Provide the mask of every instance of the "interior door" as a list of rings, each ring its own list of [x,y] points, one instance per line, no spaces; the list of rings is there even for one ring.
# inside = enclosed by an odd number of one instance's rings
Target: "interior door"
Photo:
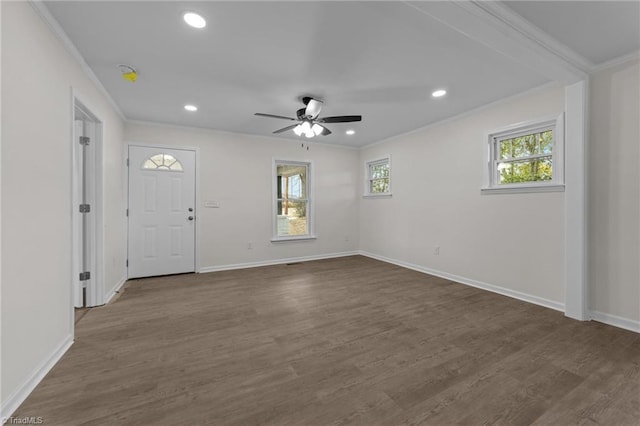
[[[76,107],[74,124],[73,147],[73,163],[72,224],[72,270],[73,298],[75,307],[90,307],[104,304],[103,293],[98,286],[99,271],[97,256],[97,233],[96,216],[100,207],[97,203],[98,197],[96,193],[97,163],[98,150],[96,146],[98,142],[96,125],[87,115]]]
[[[84,129],[84,121],[80,120],[74,120],[73,153],[73,165],[74,169],[72,213],[74,217],[73,238],[72,279],[74,307],[79,308],[85,306],[84,294],[85,282],[81,280],[80,274],[87,270],[86,262],[87,258],[86,223],[86,213],[80,212],[79,206],[85,203],[85,172],[86,170],[83,152],[85,148],[80,142],[80,137],[85,136]]]
[[[195,272],[195,222],[196,218],[195,203],[195,151],[188,150],[133,146],[129,146],[129,202],[128,219],[129,227],[128,250],[128,277],[132,278]]]

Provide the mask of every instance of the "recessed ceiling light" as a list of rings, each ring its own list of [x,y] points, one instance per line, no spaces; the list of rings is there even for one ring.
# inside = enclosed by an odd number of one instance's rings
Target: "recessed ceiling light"
[[[183,15],[183,17],[184,21],[189,25],[192,27],[200,29],[205,27],[206,25],[206,20],[200,15],[196,13],[192,12],[188,12]]]
[[[198,110],[198,108],[194,105],[188,104],[184,106],[184,109],[190,112],[194,112]]]
[[[434,91],[432,94],[432,96],[437,98],[446,95],[447,91],[443,89],[441,89]]]
[[[354,130],[348,130],[345,132],[347,135],[351,135],[355,134],[355,131]]]

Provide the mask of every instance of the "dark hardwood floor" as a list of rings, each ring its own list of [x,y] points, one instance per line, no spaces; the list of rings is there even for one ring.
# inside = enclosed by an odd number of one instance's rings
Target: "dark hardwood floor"
[[[640,335],[595,322],[579,322],[564,317],[562,313],[356,255],[345,258],[214,273],[172,276],[131,281],[115,303],[88,311],[77,324],[75,344],[13,416],[43,416],[46,425],[258,425],[326,425],[493,424],[516,425],[640,425]]]

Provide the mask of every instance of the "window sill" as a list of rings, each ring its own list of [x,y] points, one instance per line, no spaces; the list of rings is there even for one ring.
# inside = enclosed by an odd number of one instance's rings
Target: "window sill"
[[[565,192],[565,184],[552,184],[550,185],[540,185],[514,186],[496,187],[486,188],[481,188],[481,194],[484,195],[500,194],[523,193],[530,193],[553,192]]]
[[[373,199],[380,198],[390,198],[392,197],[392,193],[385,193],[383,194],[369,194],[363,195],[363,198],[367,199],[369,198]]]
[[[318,236],[312,235],[303,235],[305,236],[301,236],[279,237],[275,237],[271,239],[271,242],[274,243],[288,242],[303,241],[316,240]]]

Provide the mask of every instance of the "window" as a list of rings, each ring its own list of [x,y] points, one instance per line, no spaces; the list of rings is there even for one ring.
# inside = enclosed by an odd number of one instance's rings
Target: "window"
[[[488,138],[488,163],[486,169],[483,192],[527,192],[560,191],[564,190],[563,161],[563,127],[562,118],[556,119],[542,120],[522,125],[515,126],[492,133]]]
[[[390,156],[385,156],[387,157],[371,161],[365,163],[365,197],[370,197],[391,196],[391,167]]]
[[[308,239],[313,238],[310,213],[310,184],[309,179],[310,163],[276,160],[274,166],[275,223],[274,240]]]
[[[159,170],[181,172],[183,171],[182,163],[173,156],[169,154],[162,153],[160,154],[156,154],[152,156],[145,160],[142,166],[142,169],[149,170]]]

